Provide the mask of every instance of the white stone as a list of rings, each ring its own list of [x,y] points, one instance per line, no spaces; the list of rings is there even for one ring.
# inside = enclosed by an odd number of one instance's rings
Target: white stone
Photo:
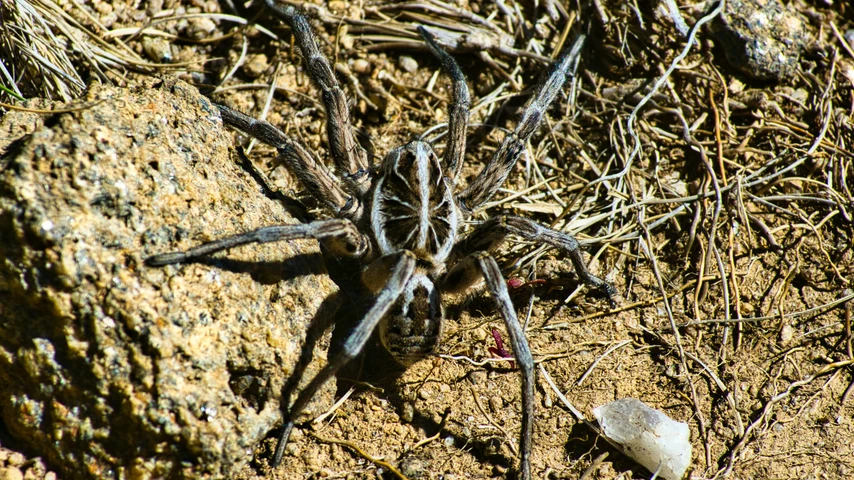
[[[624,398],[596,408],[593,413],[603,431],[604,436],[622,448],[623,452],[652,472],[658,472],[658,477],[667,480],[681,480],[690,464],[692,448],[689,440],[690,432],[687,424],[673,420],[663,413],[650,407],[638,400],[631,398]]]

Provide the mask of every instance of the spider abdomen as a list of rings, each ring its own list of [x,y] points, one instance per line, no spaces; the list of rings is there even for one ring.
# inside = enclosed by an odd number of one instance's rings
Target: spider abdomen
[[[434,351],[440,339],[443,321],[443,310],[440,296],[433,283],[426,275],[420,273],[414,275],[407,284],[400,300],[390,314],[385,317],[379,327],[380,338],[385,348],[403,365],[411,365]]]
[[[410,365],[422,359],[434,351],[439,342],[442,322],[425,319],[416,320],[399,317],[387,317],[385,324],[380,326],[380,334],[383,345],[401,365]]]
[[[454,201],[452,185],[444,175],[439,160],[428,143],[416,141],[394,150],[384,160],[380,176],[375,183],[371,216],[372,227],[382,254],[388,254],[403,250],[411,251],[419,258],[435,264],[443,262],[448,256],[456,238],[458,214]]]

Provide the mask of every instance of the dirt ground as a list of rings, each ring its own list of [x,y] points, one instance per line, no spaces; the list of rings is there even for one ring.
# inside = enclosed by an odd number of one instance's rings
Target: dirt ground
[[[500,259],[512,296],[538,366],[533,462],[534,478],[645,479],[652,475],[576,419],[546,379],[591,421],[593,408],[623,397],[634,397],[690,426],[693,451],[690,478],[841,479],[854,477],[854,361],[851,331],[854,216],[854,9],[845,2],[788,2],[784,47],[797,52],[787,72],[783,55],[773,60],[780,69],[738,64],[724,51],[735,49],[714,19],[698,31],[693,45],[679,29],[680,18],[691,28],[717,5],[679,1],[680,15],[667,11],[667,2],[522,3],[466,1],[387,4],[338,0],[307,7],[322,51],[330,57],[351,102],[354,128],[376,162],[394,147],[421,135],[443,148],[450,82],[417,39],[411,25],[424,24],[485,32],[477,48],[460,40],[452,51],[468,79],[473,98],[463,183],[470,181],[495,152],[507,129],[512,129],[548,57],[579,28],[591,29],[575,82],[565,89],[504,187],[474,221],[505,213],[522,215],[572,234],[586,244],[590,269],[612,282],[622,296],[614,309],[595,290],[580,288],[568,258],[521,241],[502,248]],[[282,467],[269,467],[278,431],[258,446],[238,478],[502,478],[514,468],[520,422],[520,382],[517,370],[490,351],[497,335],[509,344],[507,332],[486,292],[447,298],[448,318],[437,354],[405,370],[390,366],[387,355],[375,347],[339,376],[338,397],[323,399],[329,410],[313,412],[292,434]],[[108,31],[144,25],[153,18],[173,18],[150,27],[167,35],[120,36],[142,60],[166,64],[146,73],[124,72],[129,83],[145,74],[178,75],[219,101],[272,123],[316,152],[326,152],[325,110],[286,28],[264,13],[248,28],[225,18],[186,14],[230,12],[229,2],[161,0],[145,6],[120,0],[90,3],[84,9]],[[8,435],[0,434],[0,478],[47,478],[49,468]],[[321,214],[267,147],[259,144],[247,154],[282,190]],[[253,18],[260,8],[238,8],[240,17]],[[59,2],[73,15],[82,15],[74,2]],[[760,12],[775,2],[756,0]]]

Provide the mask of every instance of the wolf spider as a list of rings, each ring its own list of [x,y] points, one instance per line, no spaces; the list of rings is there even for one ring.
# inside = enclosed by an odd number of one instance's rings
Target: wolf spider
[[[575,238],[518,216],[500,215],[475,226],[469,235],[459,239],[459,229],[502,185],[579,58],[583,35],[570,48],[566,47],[536,86],[535,93],[514,131],[506,135],[498,151],[467,187],[458,193],[457,184],[465,152],[470,96],[464,76],[456,61],[442,49],[425,27],[417,27],[428,48],[452,80],[452,99],[449,109],[447,144],[440,161],[430,144],[417,140],[392,150],[376,169],[369,162],[365,150],[356,142],[349,116],[347,97],[321,51],[306,19],[297,9],[265,0],[268,8],[289,25],[306,61],[308,72],[321,91],[326,111],[329,149],[338,177],[318,163],[307,149],[266,121],[259,121],[223,105],[218,105],[223,122],[276,148],[281,160],[309,193],[326,207],[332,218],[296,225],[275,225],[219,239],[182,252],[159,254],[147,259],[148,265],[159,266],[184,262],[241,245],[300,239],[317,239],[333,255],[357,260],[362,267],[361,283],[374,297],[373,303],[341,348],[285,411],[285,420],[272,465],[277,466],[298,416],[320,387],[360,353],[377,328],[383,345],[402,365],[409,365],[432,353],[439,341],[444,315],[441,294],[461,292],[483,279],[508,330],[516,362],[521,370],[523,407],[520,439],[521,477],[530,479],[534,405],[534,362],[496,259],[490,254],[511,234],[529,241],[543,243],[566,252],[582,282],[600,289],[611,301],[617,293],[612,285],[588,272]]]

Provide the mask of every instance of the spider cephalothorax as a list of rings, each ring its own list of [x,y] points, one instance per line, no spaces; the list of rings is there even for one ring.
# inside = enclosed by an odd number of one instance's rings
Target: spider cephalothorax
[[[371,226],[381,254],[386,255],[402,250],[409,250],[422,260],[438,266],[447,261],[456,240],[459,214],[455,201],[453,181],[445,175],[440,161],[429,144],[421,141],[415,141],[394,150],[383,161],[379,177],[374,181],[371,209]]]
[[[408,366],[432,352],[440,339],[443,317],[442,293],[459,293],[483,279],[506,325],[522,378],[523,415],[520,439],[521,477],[530,479],[534,400],[534,361],[496,261],[491,254],[510,234],[557,248],[567,253],[582,281],[603,291],[611,301],[616,292],[611,285],[588,272],[575,238],[520,217],[505,215],[494,217],[474,227],[463,239],[459,236],[460,226],[498,190],[515,164],[577,60],[583,37],[561,52],[551,69],[543,75],[515,131],[508,133],[494,156],[464,190],[459,191],[456,183],[464,157],[470,100],[465,78],[453,58],[439,46],[425,27],[418,28],[429,50],[438,58],[453,81],[447,140],[441,159],[427,142],[414,141],[391,151],[376,170],[370,167],[365,151],[357,143],[350,123],[346,97],[325,57],[321,54],[305,17],[292,6],[281,6],[267,0],[267,6],[290,26],[312,77],[321,91],[326,110],[330,156],[338,176],[333,175],[304,147],[267,122],[259,121],[225,106],[218,105],[224,123],[277,148],[280,159],[305,189],[325,206],[331,218],[303,224],[271,226],[210,242],[186,251],[156,255],[146,261],[153,266],[178,263],[244,244],[311,238],[320,241],[332,255],[353,258],[362,264],[361,283],[374,297],[372,305],[337,353],[285,410],[285,423],[273,463],[278,466],[295,421],[321,385],[360,353],[377,328],[384,347],[401,363]]]

